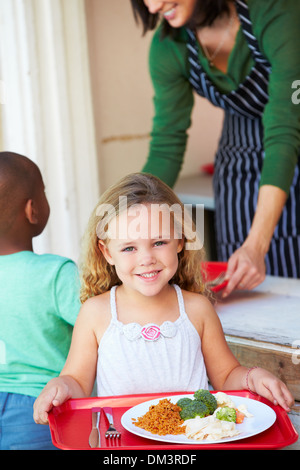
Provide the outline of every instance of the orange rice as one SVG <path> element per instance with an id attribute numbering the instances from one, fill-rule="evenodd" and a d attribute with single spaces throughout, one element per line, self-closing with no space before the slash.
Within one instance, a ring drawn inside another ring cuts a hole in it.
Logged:
<path id="1" fill-rule="evenodd" d="M 136 419 L 132 419 L 133 423 L 138 427 L 157 435 L 178 434 L 183 434 L 185 431 L 185 426 L 181 426 L 184 422 L 181 418 L 179 413 L 181 409 L 178 405 L 171 403 L 169 399 L 161 399 L 157 405 L 150 406 L 149 411 L 143 416 Z"/>

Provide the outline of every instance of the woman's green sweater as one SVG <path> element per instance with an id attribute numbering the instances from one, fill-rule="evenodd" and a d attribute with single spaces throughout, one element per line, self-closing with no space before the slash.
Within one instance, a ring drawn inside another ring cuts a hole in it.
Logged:
<path id="1" fill-rule="evenodd" d="M 269 100 L 265 108 L 262 118 L 264 130 L 264 143 L 265 156 L 260 185 L 268 184 L 279 187 L 288 193 L 299 154 L 300 140 L 300 104 L 293 104 L 292 96 L 295 91 L 295 81 L 300 80 L 300 2 L 292 0 L 248 0 L 249 11 L 253 27 L 253 32 L 258 41 L 260 50 L 270 63 L 272 68 L 269 81 Z M 188 80 L 189 74 L 188 54 L 186 44 L 187 34 L 184 28 L 180 29 L 176 40 L 169 37 L 161 39 L 161 27 L 155 33 L 152 41 L 149 58 L 150 72 L 154 88 L 154 104 L 155 110 L 149 156 L 143 171 L 153 173 L 173 187 L 181 168 L 187 140 L 187 131 L 191 123 L 191 113 L 194 101 L 192 88 Z M 214 67 L 210 67 L 207 59 L 200 49 L 199 56 L 200 62 L 210 79 L 222 93 L 227 93 L 237 88 L 249 73 L 253 64 L 253 59 L 242 29 L 240 27 L 234 47 L 229 57 L 227 73 L 223 73 Z"/>

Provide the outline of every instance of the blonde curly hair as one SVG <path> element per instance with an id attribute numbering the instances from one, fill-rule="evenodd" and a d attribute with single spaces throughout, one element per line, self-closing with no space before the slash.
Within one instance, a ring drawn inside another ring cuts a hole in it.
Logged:
<path id="1" fill-rule="evenodd" d="M 120 285 L 121 282 L 116 273 L 115 267 L 108 263 L 99 248 L 98 243 L 100 239 L 107 244 L 110 239 L 103 240 L 101 234 L 105 234 L 111 220 L 118 215 L 122 209 L 120 202 L 122 196 L 126 196 L 126 209 L 136 204 L 166 204 L 170 207 L 175 204 L 180 205 L 182 215 L 184 211 L 184 206 L 169 186 L 164 183 L 158 178 L 152 175 L 144 173 L 131 173 L 116 184 L 105 191 L 91 214 L 82 242 L 80 265 L 81 288 L 80 299 L 82 304 L 89 298 L 107 292 L 115 285 Z M 211 299 L 211 293 L 206 288 L 200 266 L 205 257 L 204 248 L 188 250 L 184 244 L 183 248 L 178 254 L 178 270 L 169 282 L 179 285 L 182 289 L 203 294 Z M 189 242 L 184 229 L 185 221 L 182 217 L 182 232 L 185 242 Z M 103 210 L 99 211 L 99 207 L 107 209 L 104 216 Z M 195 236 L 195 225 L 192 230 Z"/>

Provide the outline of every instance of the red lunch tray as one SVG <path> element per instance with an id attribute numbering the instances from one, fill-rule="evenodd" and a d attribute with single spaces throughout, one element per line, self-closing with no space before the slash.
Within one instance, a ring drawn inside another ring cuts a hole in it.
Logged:
<path id="1" fill-rule="evenodd" d="M 113 414 L 116 428 L 122 432 L 120 445 L 114 445 L 113 450 L 158 450 L 170 449 L 174 450 L 187 449 L 208 449 L 212 450 L 221 449 L 242 450 L 267 449 L 271 450 L 285 447 L 294 443 L 298 439 L 298 435 L 287 414 L 280 406 L 276 406 L 263 398 L 244 391 L 226 391 L 227 394 L 241 396 L 260 401 L 268 405 L 276 412 L 277 418 L 274 424 L 268 429 L 254 436 L 236 441 L 212 444 L 171 444 L 148 439 L 134 435 L 121 426 L 121 416 L 130 408 L 145 401 L 168 396 L 167 394 L 151 394 L 94 398 L 72 399 L 54 409 L 49 415 L 50 428 L 53 444 L 60 449 L 69 450 L 91 450 L 88 441 L 91 428 L 91 408 L 96 407 L 102 407 L 109 406 L 113 408 Z M 100 422 L 101 444 L 102 448 L 94 450 L 112 450 L 112 442 L 104 436 L 108 424 L 103 414 Z M 168 395 L 185 394 L 186 392 L 173 393 Z"/>
<path id="2" fill-rule="evenodd" d="M 227 262 L 203 262 L 201 265 L 201 270 L 203 274 L 205 282 L 210 282 L 216 279 L 218 275 L 219 275 L 227 270 Z M 228 281 L 225 281 L 211 288 L 212 291 L 217 292 L 221 290 L 227 285 Z"/>

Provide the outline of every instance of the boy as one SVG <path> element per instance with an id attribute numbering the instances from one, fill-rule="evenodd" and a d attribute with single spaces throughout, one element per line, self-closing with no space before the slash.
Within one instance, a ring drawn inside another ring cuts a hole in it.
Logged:
<path id="1" fill-rule="evenodd" d="M 33 402 L 48 381 L 59 374 L 64 365 L 69 349 L 73 327 L 80 307 L 78 271 L 74 262 L 69 259 L 50 254 L 38 255 L 33 252 L 32 239 L 40 234 L 46 226 L 50 212 L 43 181 L 39 168 L 29 158 L 13 153 L 0 151 L 0 449 L 54 449 L 48 427 L 37 425 L 33 419 Z"/>

